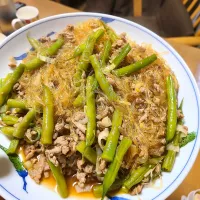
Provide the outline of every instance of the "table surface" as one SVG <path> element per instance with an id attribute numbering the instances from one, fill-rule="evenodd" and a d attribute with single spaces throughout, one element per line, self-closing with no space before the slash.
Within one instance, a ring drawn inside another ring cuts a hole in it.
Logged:
<path id="1" fill-rule="evenodd" d="M 200 188 L 200 175 L 199 171 L 200 161 L 200 152 L 190 172 L 186 178 L 173 194 L 169 197 L 168 196 L 167 200 L 176 200 L 181 199 L 182 194 L 183 195 L 188 195 L 189 192 Z M 20 2 L 24 2 L 28 5 L 30 5 L 34 6 L 38 8 L 40 13 L 40 18 L 42 18 L 53 15 L 72 12 L 77 12 L 78 10 L 69 7 L 53 2 L 49 0 L 20 0 Z M 200 65 L 200 49 L 172 42 L 169 43 L 178 51 L 178 52 L 184 59 L 188 65 L 194 75 L 195 75 L 197 68 L 198 65 Z"/>

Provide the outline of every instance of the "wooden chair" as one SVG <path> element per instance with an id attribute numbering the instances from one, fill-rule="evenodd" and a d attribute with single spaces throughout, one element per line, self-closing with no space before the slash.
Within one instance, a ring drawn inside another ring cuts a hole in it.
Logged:
<path id="1" fill-rule="evenodd" d="M 190 15 L 190 17 L 193 23 L 194 31 L 200 24 L 200 7 L 199 0 L 192 0 L 192 2 L 188 0 L 182 0 L 184 5 L 186 6 L 187 11 Z M 187 37 L 180 37 L 164 38 L 168 41 L 176 42 L 189 45 L 194 46 L 200 45 L 200 30 L 197 30 L 195 34 L 195 36 Z M 133 15 L 136 16 L 142 16 L 142 0 L 133 0 Z"/>

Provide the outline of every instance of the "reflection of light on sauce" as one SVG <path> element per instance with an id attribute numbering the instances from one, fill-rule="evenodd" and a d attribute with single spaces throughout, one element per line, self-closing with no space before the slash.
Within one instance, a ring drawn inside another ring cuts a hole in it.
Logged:
<path id="1" fill-rule="evenodd" d="M 18 153 L 19 156 L 22 162 L 26 161 L 25 160 L 25 156 L 23 147 L 20 147 Z"/>
<path id="2" fill-rule="evenodd" d="M 67 180 L 67 184 L 69 192 L 69 196 L 73 197 L 72 196 L 78 197 L 82 198 L 80 197 L 89 198 L 94 198 L 93 194 L 91 193 L 93 192 L 89 192 L 77 193 L 75 188 L 74 186 L 76 182 L 76 181 L 75 177 L 71 177 L 70 179 L 68 176 Z M 49 178 L 46 178 L 42 180 L 41 184 L 44 185 L 50 189 L 54 190 L 55 192 L 56 190 L 56 182 L 52 174 L 51 174 Z"/>

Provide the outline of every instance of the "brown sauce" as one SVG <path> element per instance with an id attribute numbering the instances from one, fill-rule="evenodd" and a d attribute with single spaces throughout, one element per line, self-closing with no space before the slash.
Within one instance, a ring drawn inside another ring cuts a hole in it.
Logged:
<path id="1" fill-rule="evenodd" d="M 68 177 L 66 180 L 68 188 L 69 193 L 69 197 L 76 197 L 81 199 L 82 198 L 86 198 L 91 199 L 95 198 L 92 192 L 93 191 L 88 192 L 84 192 L 78 193 L 75 188 L 76 181 L 77 181 L 75 177 Z M 43 178 L 41 182 L 41 185 L 43 185 L 51 190 L 54 190 L 57 194 L 56 186 L 56 182 L 51 172 L 50 175 L 48 178 Z M 23 147 L 20 147 L 18 153 L 22 161 L 25 161 L 25 156 L 24 152 Z M 111 196 L 115 196 L 121 194 L 121 192 L 117 191 L 113 192 L 110 192 L 109 195 Z M 98 182 L 92 182 L 91 185 L 91 189 L 93 185 L 98 184 Z"/>
<path id="2" fill-rule="evenodd" d="M 94 196 L 92 192 L 91 190 L 91 192 L 87 192 L 77 193 L 75 188 L 74 186 L 76 183 L 76 178 L 74 177 L 68 177 L 66 180 L 68 188 L 69 194 L 69 196 L 74 197 L 74 196 L 77 197 L 82 198 L 80 197 L 89 198 L 94 198 Z M 42 182 L 41 180 L 41 185 L 43 185 L 48 188 L 55 191 L 56 192 L 57 192 L 56 189 L 56 182 L 51 172 L 49 178 L 43 178 Z M 20 147 L 18 152 L 19 156 L 22 161 L 25 161 L 25 156 L 24 152 L 23 147 Z M 92 185 L 95 183 L 91 184 L 91 188 L 92 186 Z"/>
<path id="3" fill-rule="evenodd" d="M 66 180 L 68 188 L 69 194 L 69 198 L 70 196 L 73 197 L 71 196 L 79 197 L 81 199 L 82 197 L 87 198 L 94 198 L 93 194 L 91 193 L 93 192 L 89 192 L 77 193 L 75 188 L 74 186 L 76 183 L 76 178 L 74 177 L 68 177 Z M 56 182 L 52 174 L 50 174 L 49 178 L 46 178 L 42 180 L 41 184 L 52 190 L 56 191 Z M 91 186 L 92 188 L 92 185 Z"/>

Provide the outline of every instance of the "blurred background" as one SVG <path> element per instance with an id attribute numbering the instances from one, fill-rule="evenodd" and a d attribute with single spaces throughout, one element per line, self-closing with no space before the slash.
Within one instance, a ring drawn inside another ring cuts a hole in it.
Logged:
<path id="1" fill-rule="evenodd" d="M 60 3 L 85 11 L 90 12 L 99 12 L 118 16 L 126 18 L 130 20 L 138 23 L 152 30 L 158 34 L 163 37 L 169 37 L 192 36 L 200 36 L 200 0 L 141 0 L 143 1 L 137 0 L 61 0 Z"/>

